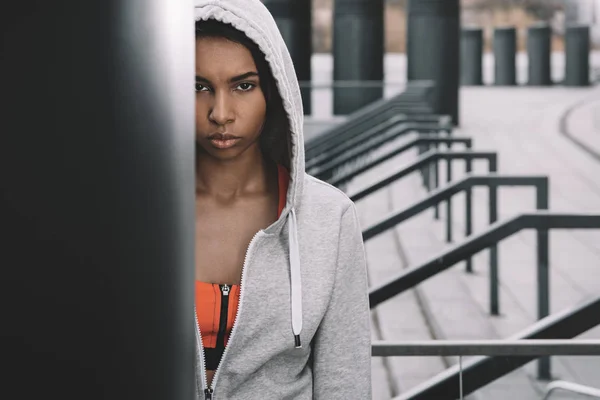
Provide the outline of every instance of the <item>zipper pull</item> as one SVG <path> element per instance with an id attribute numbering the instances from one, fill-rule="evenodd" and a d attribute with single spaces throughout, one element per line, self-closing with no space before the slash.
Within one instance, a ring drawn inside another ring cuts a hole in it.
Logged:
<path id="1" fill-rule="evenodd" d="M 230 287 L 226 284 L 225 283 L 222 287 L 222 293 L 224 296 L 228 296 L 229 295 Z"/>
<path id="2" fill-rule="evenodd" d="M 213 391 L 213 389 L 212 388 L 208 388 L 204 390 L 205 394 L 205 400 L 212 400 L 213 396 L 212 397 Z"/>

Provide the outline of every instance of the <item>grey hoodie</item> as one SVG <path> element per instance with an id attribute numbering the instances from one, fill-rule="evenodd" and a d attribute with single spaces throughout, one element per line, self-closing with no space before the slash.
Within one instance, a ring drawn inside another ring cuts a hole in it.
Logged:
<path id="1" fill-rule="evenodd" d="M 223 400 L 342 399 L 371 399 L 371 361 L 370 322 L 365 258 L 361 232 L 355 206 L 343 192 L 305 173 L 302 106 L 299 87 L 290 55 L 272 16 L 259 0 L 195 0 L 196 20 L 215 19 L 232 25 L 256 42 L 265 55 L 278 86 L 290 123 L 290 179 L 286 205 L 279 219 L 270 226 L 256 234 L 248 247 L 242 273 L 239 305 L 231 336 L 213 380 L 211 388 L 207 388 L 201 337 L 197 330 L 197 346 L 196 369 L 198 398 Z"/>

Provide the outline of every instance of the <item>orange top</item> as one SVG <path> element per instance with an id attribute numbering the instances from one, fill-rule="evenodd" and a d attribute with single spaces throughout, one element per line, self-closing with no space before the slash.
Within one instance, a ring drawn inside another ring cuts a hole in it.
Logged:
<path id="1" fill-rule="evenodd" d="M 196 309 L 199 327 L 202 334 L 202 341 L 205 349 L 210 349 L 218 347 L 217 346 L 221 317 L 225 311 L 221 309 L 225 294 L 227 293 L 226 325 L 224 334 L 223 343 L 226 346 L 229 339 L 237 311 L 239 301 L 240 289 L 240 285 L 229 285 L 225 289 L 222 285 L 203 282 L 196 280 L 195 289 L 195 297 Z M 279 193 L 278 210 L 278 219 L 281 214 L 286 203 L 287 192 L 289 184 L 289 172 L 282 166 L 278 165 L 278 189 Z M 207 365 L 207 369 L 212 369 Z"/>

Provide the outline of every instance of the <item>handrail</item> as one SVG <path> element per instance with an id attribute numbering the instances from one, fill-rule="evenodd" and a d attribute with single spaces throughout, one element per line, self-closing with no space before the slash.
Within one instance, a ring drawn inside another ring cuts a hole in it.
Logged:
<path id="1" fill-rule="evenodd" d="M 547 385 L 546 390 L 542 399 L 543 400 L 547 400 L 553 392 L 557 390 L 561 390 L 578 394 L 584 396 L 600 399 L 600 389 L 571 382 L 560 380 L 556 380 Z"/>
<path id="2" fill-rule="evenodd" d="M 407 84 L 405 91 L 396 95 L 391 98 L 387 99 L 382 98 L 357 110 L 349 115 L 344 122 L 327 130 L 320 135 L 306 142 L 305 147 L 305 152 L 308 155 L 325 143 L 342 135 L 346 135 L 346 132 L 350 129 L 359 126 L 365 120 L 386 112 L 394 107 L 396 102 L 404 98 L 416 89 L 424 93 L 434 87 L 433 81 L 425 82 L 411 82 Z"/>
<path id="3" fill-rule="evenodd" d="M 363 140 L 362 137 L 376 137 L 387 130 L 392 129 L 398 125 L 403 125 L 407 123 L 401 115 L 395 115 L 391 117 L 373 124 L 369 128 L 360 130 L 359 134 L 348 137 L 343 141 L 343 146 L 350 146 L 359 143 Z M 341 138 L 336 138 L 334 142 L 327 143 L 314 151 L 315 154 L 311 155 L 311 153 L 307 152 L 306 169 L 308 170 L 313 167 L 317 166 L 325 160 L 330 159 L 329 152 L 335 152 L 339 147 L 341 142 Z"/>
<path id="4" fill-rule="evenodd" d="M 371 290 L 369 294 L 370 303 L 372 308 L 396 295 L 414 287 L 427 279 L 486 248 L 497 248 L 498 242 L 515 233 L 524 229 L 535 229 L 537 233 L 537 294 L 538 320 L 548 316 L 550 308 L 549 291 L 549 247 L 548 230 L 553 229 L 600 229 L 600 214 L 571 214 L 542 212 L 522 214 L 504 221 L 493 224 L 486 231 L 468 238 L 462 243 L 432 258 L 419 266 L 408 269 L 389 281 Z M 539 365 L 538 374 L 543 378 L 549 378 L 549 359 L 542 359 Z"/>
<path id="5" fill-rule="evenodd" d="M 385 122 L 363 132 L 353 138 L 336 145 L 330 149 L 322 151 L 318 156 L 315 156 L 306 162 L 306 169 L 313 175 L 320 174 L 322 170 L 328 168 L 331 163 L 338 164 L 351 161 L 356 158 L 383 145 L 396 138 L 412 131 L 419 132 L 447 132 L 452 131 L 450 127 L 444 125 L 406 122 L 402 122 L 397 116 Z"/>
<path id="6" fill-rule="evenodd" d="M 497 222 L 481 233 L 475 234 L 461 243 L 454 246 L 440 254 L 434 256 L 427 261 L 418 266 L 407 269 L 388 281 L 370 290 L 369 296 L 371 309 L 385 301 L 421 283 L 427 279 L 451 267 L 457 263 L 522 230 L 527 229 L 547 230 L 552 229 L 600 229 L 600 214 L 585 214 L 546 212 L 538 212 L 521 214 L 503 221 Z"/>
<path id="7" fill-rule="evenodd" d="M 468 137 L 450 136 L 443 136 L 428 134 L 420 134 L 415 138 L 413 138 L 410 142 L 402 144 L 371 161 L 356 167 L 342 174 L 335 176 L 327 182 L 334 186 L 338 186 L 345 183 L 360 174 L 384 162 L 409 150 L 417 146 L 424 145 L 428 145 L 432 143 L 445 144 L 455 143 L 464 144 L 468 150 L 472 148 L 472 138 Z M 339 166 L 330 165 L 327 169 L 322 168 L 317 178 L 324 179 L 323 175 L 331 172 Z"/>
<path id="8" fill-rule="evenodd" d="M 536 188 L 536 209 L 543 210 L 548 208 L 548 178 L 545 176 L 510 176 L 491 174 L 489 175 L 469 175 L 458 181 L 454 182 L 447 186 L 438 189 L 430 193 L 429 196 L 415 203 L 400 211 L 394 211 L 364 229 L 362 233 L 364 242 L 390 229 L 441 202 L 447 200 L 453 196 L 463 191 L 479 186 L 532 186 Z M 472 210 L 467 209 L 466 215 L 467 225 L 472 222 Z M 451 220 L 447 219 L 447 229 L 451 229 Z"/>
<path id="9" fill-rule="evenodd" d="M 512 357 L 496 356 L 478 357 L 461 365 L 456 365 L 444 371 L 425 382 L 394 398 L 394 400 L 427 400 L 431 399 L 446 400 L 454 400 L 460 396 L 460 390 L 463 389 L 465 395 L 470 393 L 511 372 L 536 359 L 538 357 L 527 355 L 521 355 Z M 509 340 L 534 339 L 566 339 L 575 337 L 596 326 L 600 323 L 600 296 L 574 307 L 547 317 L 509 338 Z M 463 382 L 463 387 L 459 388 L 459 382 Z"/>
<path id="10" fill-rule="evenodd" d="M 483 159 L 488 161 L 489 172 L 497 172 L 497 154 L 494 152 L 472 151 L 449 151 L 431 150 L 424 154 L 416 160 L 407 165 L 398 168 L 382 179 L 374 183 L 370 183 L 365 187 L 356 191 L 356 193 L 349 195 L 350 199 L 355 202 L 396 181 L 403 178 L 413 172 L 418 171 L 431 163 L 441 160 L 454 160 L 458 159 L 465 160 L 470 160 Z"/>
<path id="11" fill-rule="evenodd" d="M 398 123 L 425 123 L 438 124 L 446 126 L 451 126 L 451 121 L 449 117 L 425 113 L 416 113 L 406 107 L 396 105 L 389 110 L 375 114 L 353 125 L 347 126 L 345 121 L 335 125 L 336 127 L 345 126 L 343 130 L 337 131 L 333 131 L 321 133 L 318 137 L 325 137 L 327 140 L 318 145 L 316 145 L 305 151 L 306 157 L 310 160 L 321 153 L 334 150 L 340 145 L 345 143 L 350 140 L 356 140 L 357 136 L 365 137 L 365 132 L 379 125 L 389 123 L 393 118 Z"/>
<path id="12" fill-rule="evenodd" d="M 378 235 L 417 215 L 435 205 L 448 200 L 453 196 L 463 191 L 467 193 L 475 186 L 486 186 L 490 191 L 490 197 L 496 195 L 496 188 L 503 186 L 533 186 L 536 191 L 535 206 L 537 210 L 547 210 L 549 201 L 548 177 L 542 176 L 505 176 L 492 174 L 490 175 L 468 175 L 461 180 L 431 192 L 429 196 L 402 210 L 392 212 L 363 230 L 362 235 L 364 242 Z M 497 252 L 495 251 L 490 254 L 490 315 L 499 315 L 499 296 L 498 261 Z M 465 224 L 467 237 L 472 233 L 472 207 L 470 201 L 466 201 Z M 497 211 L 491 208 L 497 206 L 497 202 L 492 200 L 489 210 L 489 225 L 496 222 Z M 452 224 L 452 210 L 448 209 L 446 223 L 446 235 L 449 240 Z M 472 257 L 467 257 L 466 261 L 468 273 L 472 271 Z"/>
<path id="13" fill-rule="evenodd" d="M 498 339 L 494 340 L 439 340 L 394 342 L 390 341 L 372 341 L 372 357 L 409 356 L 550 356 L 554 355 L 567 356 L 583 356 L 600 355 L 600 340 L 547 339 L 531 339 L 513 340 Z"/>
<path id="14" fill-rule="evenodd" d="M 412 122 L 435 123 L 449 125 L 449 118 L 442 116 L 429 113 L 417 113 L 415 110 L 403 105 L 395 104 L 388 109 L 377 112 L 365 117 L 354 123 L 350 124 L 345 120 L 320 134 L 317 138 L 323 138 L 320 144 L 314 144 L 305 150 L 306 156 L 310 159 L 322 152 L 330 150 L 347 141 L 353 139 L 357 136 L 362 135 L 366 131 L 393 118 L 403 122 Z"/>

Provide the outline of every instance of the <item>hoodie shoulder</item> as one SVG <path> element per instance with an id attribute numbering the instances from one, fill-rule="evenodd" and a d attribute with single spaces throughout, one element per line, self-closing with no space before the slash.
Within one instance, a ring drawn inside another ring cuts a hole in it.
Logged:
<path id="1" fill-rule="evenodd" d="M 309 206 L 322 208 L 323 207 L 330 209 L 332 212 L 334 209 L 342 212 L 343 213 L 354 204 L 347 194 L 330 184 L 308 174 L 305 174 L 304 179 L 305 183 L 302 203 Z"/>

